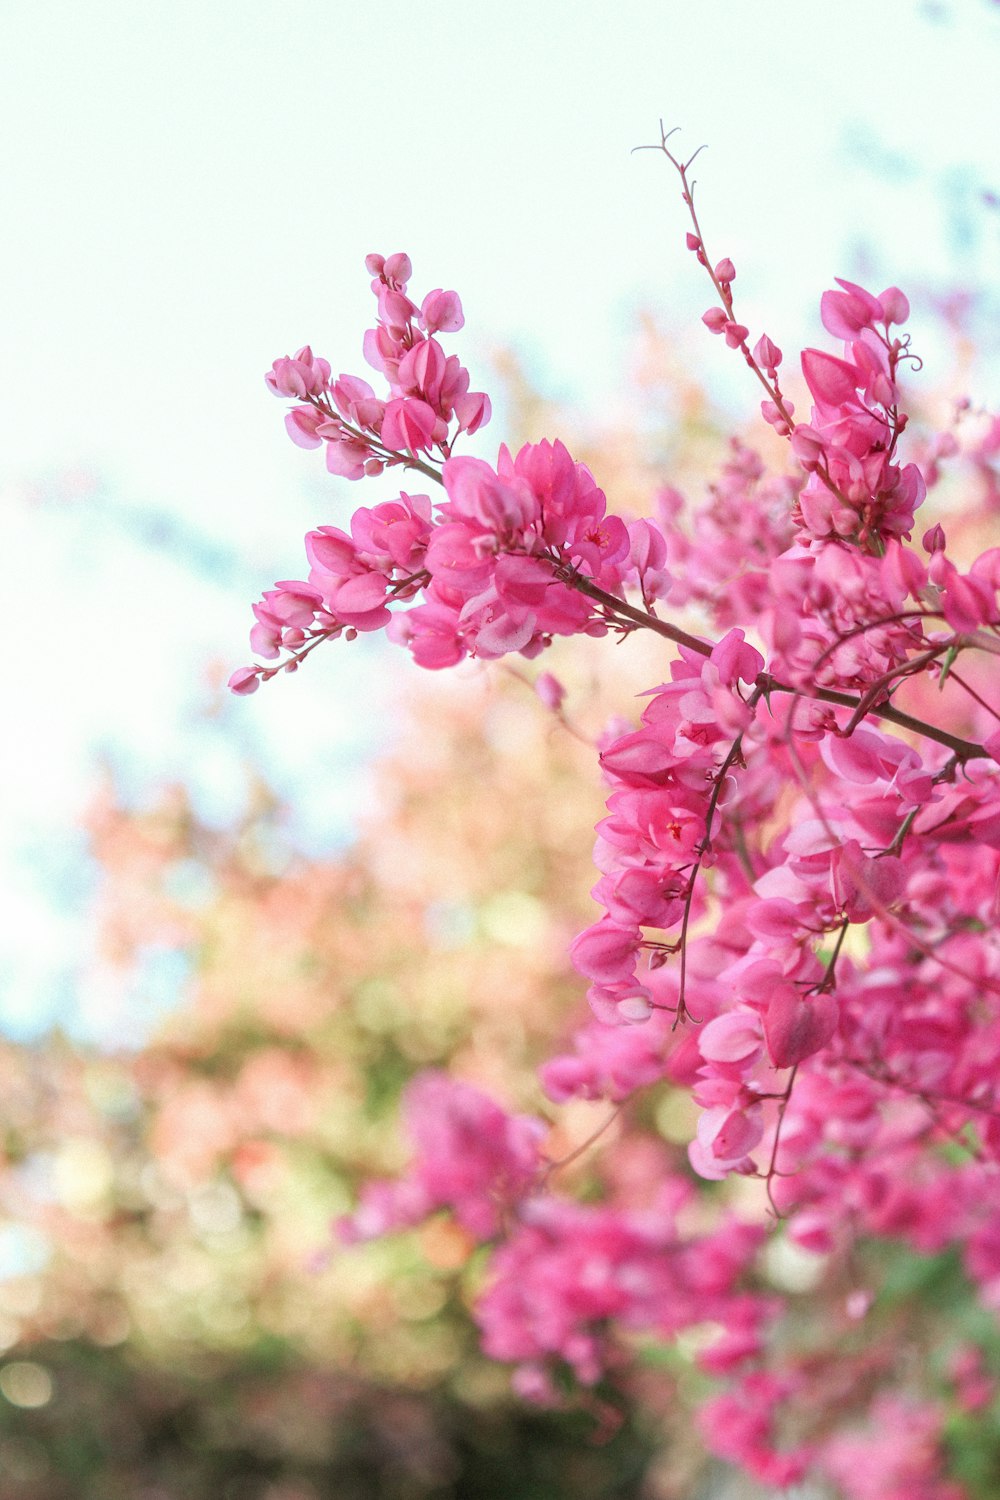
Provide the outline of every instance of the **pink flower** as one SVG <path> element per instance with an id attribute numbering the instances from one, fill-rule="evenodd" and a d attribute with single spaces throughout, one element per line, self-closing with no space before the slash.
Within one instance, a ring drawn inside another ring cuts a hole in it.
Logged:
<path id="1" fill-rule="evenodd" d="M 381 439 L 385 446 L 391 450 L 412 452 L 429 451 L 435 436 L 438 419 L 432 407 L 418 398 L 406 397 L 389 401 L 385 408 L 381 426 Z"/>
<path id="2" fill-rule="evenodd" d="M 782 360 L 782 350 L 766 335 L 762 335 L 754 347 L 753 354 L 757 363 L 764 367 L 772 378 Z"/>
<path id="3" fill-rule="evenodd" d="M 764 1029 L 769 1055 L 776 1068 L 784 1068 L 796 1066 L 826 1045 L 836 1030 L 838 1019 L 838 1005 L 830 994 L 801 995 L 790 985 L 780 985 L 775 990 L 764 1014 Z"/>
<path id="4" fill-rule="evenodd" d="M 460 300 L 456 292 L 437 289 L 427 294 L 421 305 L 421 318 L 428 335 L 438 331 L 451 332 L 460 330 L 465 324 Z"/>
<path id="5" fill-rule="evenodd" d="M 257 691 L 260 684 L 260 669 L 256 667 L 245 667 L 236 670 L 230 677 L 228 683 L 230 690 L 237 695 L 247 696 Z"/>
<path id="6" fill-rule="evenodd" d="M 641 934 L 636 927 L 626 927 L 605 918 L 577 936 L 570 947 L 570 955 L 574 965 L 581 974 L 605 984 L 627 980 L 633 972 Z"/>
<path id="7" fill-rule="evenodd" d="M 836 277 L 840 291 L 828 291 L 823 294 L 821 302 L 821 315 L 824 327 L 834 336 L 849 341 L 853 339 L 863 330 L 886 318 L 881 301 L 854 283 Z M 892 321 L 904 321 L 901 317 Z"/>
<path id="8" fill-rule="evenodd" d="M 305 345 L 292 357 L 284 357 L 275 361 L 265 377 L 266 382 L 274 394 L 301 399 L 311 395 L 316 396 L 321 395 L 325 389 L 331 372 L 329 363 L 313 356 L 311 348 Z"/>
<path id="9" fill-rule="evenodd" d="M 558 713 L 566 696 L 566 691 L 564 687 L 554 675 L 548 672 L 542 672 L 537 677 L 534 684 L 535 691 L 540 700 L 551 712 Z"/>

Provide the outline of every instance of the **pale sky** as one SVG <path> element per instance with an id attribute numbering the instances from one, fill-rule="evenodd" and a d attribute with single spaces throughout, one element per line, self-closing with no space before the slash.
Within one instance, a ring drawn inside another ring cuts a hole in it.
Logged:
<path id="1" fill-rule="evenodd" d="M 453 345 L 479 373 L 492 346 L 519 347 L 546 388 L 599 408 L 617 389 L 633 310 L 648 305 L 696 328 L 707 292 L 682 244 L 686 227 L 674 180 L 661 159 L 629 150 L 657 137 L 659 117 L 682 127 L 685 145 L 709 144 L 698 169 L 703 220 L 713 252 L 736 261 L 742 317 L 789 349 L 818 337 L 817 299 L 833 275 L 853 274 L 864 249 L 879 285 L 892 280 L 911 290 L 996 281 L 998 230 L 977 208 L 982 189 L 999 190 L 1000 9 L 986 0 L 842 0 L 836 7 L 789 0 L 621 0 L 613 6 L 534 2 L 280 6 L 273 0 L 5 0 L 0 21 L 0 328 L 0 531 L 11 634 L 4 683 L 9 727 L 0 756 L 0 894 L 14 935 L 0 941 L 0 1023 L 27 1025 L 71 1005 L 72 970 L 86 933 L 86 876 L 72 822 L 104 749 L 136 790 L 183 772 L 217 816 L 239 802 L 239 743 L 259 746 L 319 843 L 346 834 L 363 787 L 357 772 L 378 737 L 378 709 L 390 689 L 370 646 L 352 648 L 229 708 L 224 729 L 193 728 L 209 658 L 229 668 L 246 661 L 250 601 L 275 579 L 300 575 L 302 532 L 388 495 L 326 480 L 314 456 L 293 448 L 261 377 L 273 358 L 309 341 L 339 369 L 365 374 L 359 343 L 373 311 L 362 260 L 369 251 L 409 251 L 418 288 L 455 287 L 468 323 Z M 188 531 L 198 567 L 178 566 L 149 543 L 156 515 Z M 735 372 L 705 334 L 702 365 L 729 395 Z M 505 435 L 495 423 L 479 447 L 490 457 Z M 86 1026 L 109 1034 L 97 996 Z"/>

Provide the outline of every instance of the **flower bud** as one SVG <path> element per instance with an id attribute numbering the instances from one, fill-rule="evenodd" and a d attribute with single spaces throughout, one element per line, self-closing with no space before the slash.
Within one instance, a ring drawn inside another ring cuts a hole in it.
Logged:
<path id="1" fill-rule="evenodd" d="M 766 369 L 769 374 L 773 376 L 782 360 L 782 350 L 765 334 L 759 339 L 754 347 L 753 354 L 757 363 Z"/>
<path id="2" fill-rule="evenodd" d="M 228 681 L 228 688 L 236 695 L 247 696 L 257 691 L 260 684 L 259 669 L 255 667 L 245 667 L 236 670 L 230 677 Z"/>
<path id="3" fill-rule="evenodd" d="M 908 320 L 910 310 L 908 300 L 903 292 L 899 288 L 892 286 L 882 293 L 878 298 L 886 324 L 901 324 Z"/>

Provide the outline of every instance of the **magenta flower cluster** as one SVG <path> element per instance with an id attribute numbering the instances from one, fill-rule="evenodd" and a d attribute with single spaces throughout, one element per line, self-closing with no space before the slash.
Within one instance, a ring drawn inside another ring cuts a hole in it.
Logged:
<path id="1" fill-rule="evenodd" d="M 595 846 L 597 920 L 572 942 L 571 961 L 587 982 L 592 1015 L 541 1073 L 550 1100 L 605 1099 L 616 1106 L 663 1079 L 688 1089 L 700 1112 L 687 1154 L 702 1179 L 759 1178 L 790 1241 L 818 1258 L 882 1236 L 928 1253 L 954 1246 L 985 1307 L 1000 1313 L 1000 769 L 1000 710 L 990 699 L 988 669 L 1000 654 L 1000 546 L 960 564 L 937 524 L 912 543 L 915 513 L 958 441 L 949 433 L 904 463 L 907 299 L 894 287 L 877 296 L 846 280 L 822 296 L 821 320 L 838 347 L 801 353 L 810 419 L 798 422 L 779 381 L 783 353 L 764 333 L 753 344 L 734 310 L 734 264 L 707 258 L 685 165 L 674 159 L 693 224 L 687 243 L 711 279 L 716 297 L 703 322 L 740 355 L 763 390 L 762 416 L 788 443 L 790 470 L 774 477 L 738 442 L 705 503 L 688 516 L 676 490 L 657 495 L 654 515 L 626 520 L 611 512 L 594 478 L 558 441 L 500 450 L 494 465 L 453 450 L 489 418 L 489 403 L 437 338 L 463 326 L 458 295 L 440 289 L 412 302 L 406 256 L 368 257 L 379 320 L 365 337 L 365 357 L 389 384 L 385 397 L 302 348 L 267 374 L 270 389 L 294 403 L 285 421 L 297 444 L 324 449 L 329 470 L 350 480 L 402 469 L 438 484 L 440 499 L 405 492 L 307 536 L 308 577 L 277 584 L 255 608 L 255 664 L 233 674 L 233 691 L 247 694 L 331 637 L 383 629 L 425 668 L 446 668 L 465 658 L 536 657 L 558 636 L 651 631 L 677 647 L 666 681 L 650 689 L 638 723 L 608 733 L 599 756 L 609 791 Z M 543 1121 L 512 1115 L 468 1085 L 435 1073 L 417 1081 L 407 1099 L 414 1163 L 402 1182 L 371 1185 L 341 1231 L 347 1239 L 384 1234 L 444 1209 L 492 1254 L 477 1312 L 487 1353 L 516 1365 L 517 1388 L 537 1401 L 557 1401 L 565 1373 L 591 1387 L 614 1360 L 615 1330 L 663 1336 L 712 1324 L 698 1362 L 728 1383 L 701 1412 L 708 1444 L 769 1484 L 822 1474 L 852 1497 L 961 1497 L 940 1468 L 940 1407 L 901 1395 L 872 1397 L 868 1428 L 845 1434 L 819 1422 L 783 1438 L 784 1413 L 825 1399 L 814 1367 L 782 1346 L 780 1297 L 748 1288 L 766 1229 L 747 1220 L 696 1232 L 684 1216 L 692 1185 L 668 1167 L 650 1203 L 579 1204 L 553 1190 Z M 893 1422 L 877 1492 L 857 1456 L 884 1420 Z M 990 476 L 996 519 L 998 423 L 970 456 Z M 694 604 L 711 624 L 708 637 L 680 628 L 675 612 Z M 543 672 L 538 696 L 561 715 L 563 687 Z M 980 1372 L 954 1374 L 955 1399 L 971 1404 Z M 850 1321 L 866 1318 L 866 1291 L 858 1286 L 847 1303 Z M 936 711 L 944 685 L 961 714 Z"/>

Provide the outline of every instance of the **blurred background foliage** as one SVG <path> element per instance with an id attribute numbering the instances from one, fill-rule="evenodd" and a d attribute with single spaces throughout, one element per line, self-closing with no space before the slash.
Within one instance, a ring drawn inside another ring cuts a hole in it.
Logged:
<path id="1" fill-rule="evenodd" d="M 401 1087 L 421 1067 L 447 1066 L 516 1107 L 547 1112 L 533 1070 L 565 1031 L 582 997 L 565 955 L 569 939 L 589 918 L 591 830 L 602 806 L 589 737 L 662 669 L 637 642 L 627 652 L 563 650 L 558 667 L 585 722 L 574 730 L 556 721 L 533 696 L 530 671 L 408 676 L 399 697 L 394 749 L 379 765 L 354 844 L 326 859 L 296 849 L 287 812 L 258 765 L 248 763 L 245 813 L 226 827 L 204 821 L 184 784 L 128 806 L 110 773 L 95 791 L 85 824 L 97 871 L 87 985 L 114 1009 L 148 1006 L 144 990 L 170 988 L 178 1001 L 143 1049 L 93 1052 L 57 1032 L 32 1045 L 0 1044 L 4 1104 L 0 1188 L 0 1489 L 7 1500 L 317 1500 L 322 1497 L 633 1495 L 664 1441 L 661 1425 L 618 1396 L 614 1414 L 527 1412 L 509 1395 L 506 1372 L 480 1357 L 468 1308 L 479 1270 L 460 1231 L 436 1222 L 414 1235 L 344 1253 L 331 1249 L 330 1219 L 347 1209 L 362 1178 L 394 1171 L 404 1159 L 395 1116 Z M 644 445 L 623 431 L 585 453 L 625 504 L 648 492 L 652 474 L 636 466 Z M 530 389 L 512 356 L 500 360 L 513 430 L 542 435 L 556 416 Z M 560 1112 L 555 1150 L 581 1142 L 608 1111 L 585 1104 Z M 690 442 L 710 424 L 699 389 L 689 388 L 680 420 Z M 281 714 L 281 684 L 260 711 Z M 221 734 L 234 709 L 218 704 Z"/>
<path id="2" fill-rule="evenodd" d="M 245 812 L 225 827 L 205 821 L 183 783 L 130 806 L 110 775 L 95 790 L 85 823 L 97 871 L 87 985 L 118 1008 L 169 982 L 177 998 L 146 1047 L 123 1052 L 88 1050 L 57 1032 L 33 1045 L 0 1044 L 3 1101 L 0 1185 L 0 1487 L 4 1500 L 420 1500 L 750 1496 L 705 1465 L 690 1419 L 703 1385 L 685 1348 L 626 1347 L 612 1386 L 568 1412 L 527 1411 L 509 1395 L 506 1372 L 480 1357 L 469 1308 L 483 1269 L 458 1228 L 434 1220 L 419 1232 L 346 1252 L 331 1248 L 329 1225 L 368 1176 L 392 1173 L 405 1158 L 396 1120 L 400 1089 L 422 1067 L 447 1067 L 513 1106 L 552 1118 L 551 1155 L 567 1155 L 607 1119 L 608 1106 L 577 1103 L 554 1114 L 533 1073 L 581 1014 L 582 986 L 565 959 L 569 938 L 591 918 L 591 830 L 603 807 L 592 742 L 611 715 L 633 711 L 635 694 L 667 675 L 658 646 L 635 638 L 623 645 L 564 642 L 541 663 L 567 685 L 566 722 L 547 712 L 531 691 L 535 667 L 408 675 L 394 706 L 394 747 L 380 762 L 351 847 L 324 857 L 297 849 L 288 813 L 258 765 L 247 763 Z M 605 430 L 582 432 L 532 391 L 512 356 L 501 359 L 507 430 L 529 439 L 561 433 L 623 511 L 643 509 L 664 472 L 696 499 L 725 452 L 719 419 L 670 338 L 649 319 L 640 326 L 631 376 Z M 583 1195 L 642 1198 L 665 1165 L 683 1168 L 689 1105 L 665 1087 L 628 1109 L 564 1174 Z M 911 1320 L 913 1358 L 930 1351 L 937 1335 L 928 1307 L 943 1304 L 981 1348 L 996 1344 L 953 1265 L 928 1267 L 884 1249 L 888 1318 Z M 986 1415 L 955 1436 L 971 1481 L 995 1495 L 997 1436 Z M 819 1271 L 779 1254 L 767 1273 L 784 1292 L 802 1291 L 804 1338 L 813 1338 Z M 282 682 L 248 706 L 217 705 L 219 733 L 241 712 L 282 714 Z M 747 1184 L 702 1184 L 706 1211 Z"/>

